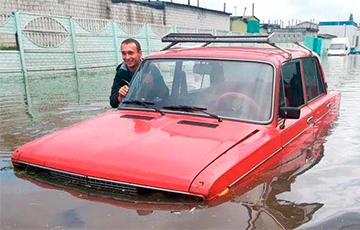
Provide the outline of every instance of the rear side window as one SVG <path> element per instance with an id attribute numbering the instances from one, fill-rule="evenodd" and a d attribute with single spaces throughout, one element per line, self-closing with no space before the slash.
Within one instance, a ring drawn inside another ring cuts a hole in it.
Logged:
<path id="1" fill-rule="evenodd" d="M 283 83 L 285 94 L 285 100 L 286 106 L 291 107 L 298 107 L 303 105 L 304 103 L 304 99 L 302 86 L 301 73 L 300 62 L 298 61 L 292 61 L 294 62 L 290 62 L 283 65 L 281 70 L 282 74 Z"/>
<path id="2" fill-rule="evenodd" d="M 323 82 L 321 77 L 321 73 L 317 61 L 313 58 L 308 58 L 303 60 L 304 73 L 305 77 L 306 94 L 308 101 L 309 101 L 315 98 L 324 93 L 325 93 L 325 90 Z"/>

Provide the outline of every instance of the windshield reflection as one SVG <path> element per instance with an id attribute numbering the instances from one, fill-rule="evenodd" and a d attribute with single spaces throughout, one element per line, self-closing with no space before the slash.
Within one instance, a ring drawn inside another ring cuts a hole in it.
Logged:
<path id="1" fill-rule="evenodd" d="M 123 101 L 142 101 L 148 103 L 154 103 L 154 107 L 167 110 L 169 112 L 177 112 L 182 110 L 178 108 L 188 108 L 182 112 L 202 114 L 200 110 L 189 110 L 189 108 L 199 107 L 216 116 L 227 118 L 262 122 L 270 120 L 271 115 L 274 74 L 273 68 L 270 64 L 240 61 L 194 60 L 167 59 L 165 60 L 151 59 L 143 62 L 133 79 L 130 85 L 130 91 Z M 133 103 L 124 103 L 119 106 L 122 108 L 134 108 L 143 109 L 145 106 L 140 106 Z M 172 108 L 177 107 L 176 111 L 172 110 Z"/>

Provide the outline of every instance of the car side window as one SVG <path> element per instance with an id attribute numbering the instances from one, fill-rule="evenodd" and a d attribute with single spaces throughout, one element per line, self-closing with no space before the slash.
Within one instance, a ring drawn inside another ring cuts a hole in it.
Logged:
<path id="1" fill-rule="evenodd" d="M 285 96 L 285 100 L 286 106 L 291 107 L 299 107 L 303 105 L 304 105 L 304 98 L 302 84 L 301 73 L 300 62 L 298 61 L 293 61 L 283 65 L 281 71 L 283 81 L 282 83 L 284 86 Z"/>
<path id="2" fill-rule="evenodd" d="M 307 100 L 309 101 L 315 98 L 324 93 L 325 93 L 325 89 L 322 78 L 321 77 L 321 72 L 319 68 L 319 66 L 317 62 L 314 58 L 308 58 L 303 60 L 303 64 L 305 79 L 306 92 Z"/>

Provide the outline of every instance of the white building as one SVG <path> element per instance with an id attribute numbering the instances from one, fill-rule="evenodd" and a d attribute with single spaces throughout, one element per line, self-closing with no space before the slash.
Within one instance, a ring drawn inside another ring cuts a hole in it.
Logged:
<path id="1" fill-rule="evenodd" d="M 333 35 L 339 37 L 345 37 L 349 38 L 351 48 L 353 49 L 357 48 L 358 50 L 360 46 L 360 31 L 359 31 L 357 23 L 353 21 L 328 21 L 326 22 L 320 22 L 319 25 L 319 33 L 322 34 L 328 34 Z"/>

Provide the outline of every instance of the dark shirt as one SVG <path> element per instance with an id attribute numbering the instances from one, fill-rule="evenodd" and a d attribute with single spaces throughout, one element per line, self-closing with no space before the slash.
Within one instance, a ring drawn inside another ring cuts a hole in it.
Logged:
<path id="1" fill-rule="evenodd" d="M 128 84 L 126 83 L 129 82 L 130 82 L 134 74 L 129 70 L 128 69 L 125 63 L 121 63 L 117 68 L 117 72 L 114 79 L 111 91 L 110 100 L 110 104 L 113 108 L 117 108 L 120 102 L 118 100 L 118 92 L 121 87 Z"/>

